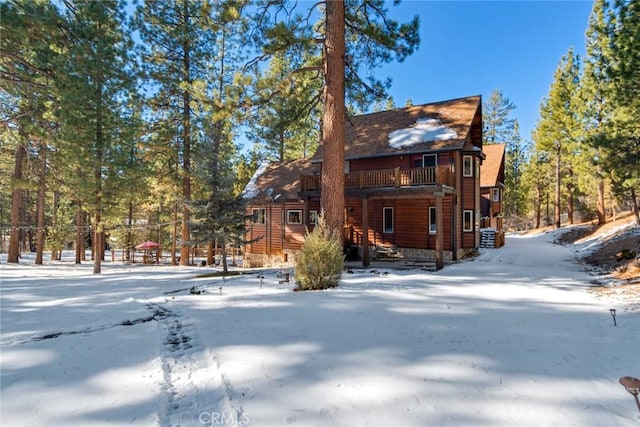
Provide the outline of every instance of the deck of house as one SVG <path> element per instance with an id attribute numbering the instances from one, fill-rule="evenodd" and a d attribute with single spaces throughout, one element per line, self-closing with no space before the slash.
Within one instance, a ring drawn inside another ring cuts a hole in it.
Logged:
<path id="1" fill-rule="evenodd" d="M 397 188 L 434 185 L 445 185 L 450 187 L 454 187 L 455 179 L 454 172 L 448 167 L 398 168 L 393 169 L 371 170 L 362 170 L 345 173 L 345 190 L 362 189 Z M 321 190 L 321 176 L 319 173 L 302 175 L 300 179 L 301 192 Z"/>

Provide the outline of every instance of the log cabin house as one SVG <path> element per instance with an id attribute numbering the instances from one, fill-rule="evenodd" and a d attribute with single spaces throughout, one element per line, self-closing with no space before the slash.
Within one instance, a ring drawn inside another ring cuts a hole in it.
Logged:
<path id="1" fill-rule="evenodd" d="M 481 165 L 485 157 L 482 144 L 482 104 L 480 95 L 350 117 L 347 121 L 345 149 L 345 247 L 348 256 L 361 258 L 366 266 L 372 257 L 387 256 L 409 260 L 435 260 L 437 269 L 442 268 L 445 260 L 456 260 L 480 247 L 481 191 Z M 322 144 L 312 158 L 262 167 L 256 172 L 245 193 L 248 203 L 247 209 L 253 216 L 245 250 L 245 266 L 259 266 L 292 265 L 295 261 L 295 253 L 302 245 L 306 227 L 312 227 L 320 209 L 320 178 L 323 156 Z"/>
<path id="2" fill-rule="evenodd" d="M 488 247 L 500 247 L 504 245 L 503 219 L 504 215 L 503 209 L 504 183 L 505 151 L 506 144 L 485 144 L 482 150 L 486 157 L 481 166 L 480 195 L 481 193 L 481 213 L 480 224 L 482 236 L 481 237 L 481 246 Z"/>

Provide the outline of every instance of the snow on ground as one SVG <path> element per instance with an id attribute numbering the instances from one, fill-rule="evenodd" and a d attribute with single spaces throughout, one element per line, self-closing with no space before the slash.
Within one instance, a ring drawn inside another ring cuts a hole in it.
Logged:
<path id="1" fill-rule="evenodd" d="M 197 274 L 210 269 L 103 263 L 103 275 L 91 275 L 92 266 L 61 262 L 40 266 L 7 264 L 1 260 L 0 419 L 1 426 L 217 426 L 454 426 L 638 426 L 640 417 L 633 398 L 617 382 L 624 375 L 639 376 L 640 312 L 627 309 L 623 302 L 604 299 L 587 292 L 591 278 L 569 248 L 552 244 L 552 234 L 525 237 L 509 236 L 505 248 L 481 251 L 480 256 L 433 273 L 420 270 L 358 269 L 344 275 L 340 288 L 319 292 L 292 292 L 293 284 L 279 284 L 276 270 L 265 270 L 263 287 L 257 273 L 224 278 L 197 278 Z M 617 326 L 613 325 L 609 309 L 617 308 Z M 206 292 L 197 296 L 188 292 L 193 286 Z"/>

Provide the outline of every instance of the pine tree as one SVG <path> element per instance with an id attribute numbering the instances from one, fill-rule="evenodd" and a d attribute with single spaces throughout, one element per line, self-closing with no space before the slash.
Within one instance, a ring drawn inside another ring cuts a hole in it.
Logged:
<path id="1" fill-rule="evenodd" d="M 289 52 L 279 52 L 274 55 L 269 64 L 269 68 L 256 82 L 256 91 L 265 101 L 257 100 L 254 117 L 250 121 L 251 131 L 248 136 L 257 143 L 266 158 L 280 162 L 308 157 L 315 151 L 319 137 L 319 130 L 322 88 L 321 81 L 318 77 L 319 69 L 309 72 L 297 72 L 301 69 L 319 68 L 316 63 L 319 58 L 297 59 Z"/>
<path id="2" fill-rule="evenodd" d="M 521 218 L 526 214 L 527 198 L 528 189 L 524 181 L 523 176 L 527 160 L 527 149 L 522 140 L 517 119 L 514 119 L 512 131 L 511 135 L 506 136 L 505 169 L 505 180 L 504 209 L 505 215 L 509 220 L 517 229 L 521 229 Z"/>
<path id="3" fill-rule="evenodd" d="M 515 119 L 511 117 L 512 112 L 517 108 L 509 99 L 504 96 L 502 91 L 495 89 L 492 93 L 488 100 L 483 103 L 483 143 L 487 144 L 500 143 L 507 143 L 509 137 L 513 135 Z"/>
<path id="4" fill-rule="evenodd" d="M 192 149 L 198 134 L 196 118 L 193 113 L 200 108 L 194 95 L 204 83 L 209 49 L 213 49 L 213 39 L 209 30 L 209 3 L 204 1 L 178 0 L 164 0 L 160 1 L 146 2 L 137 8 L 135 21 L 144 45 L 141 48 L 149 85 L 153 89 L 149 101 L 156 128 L 167 129 L 179 129 L 175 139 L 161 141 L 176 150 L 176 158 L 180 159 L 180 171 L 175 171 L 181 178 L 181 199 L 182 207 L 180 257 L 180 265 L 187 265 L 189 260 L 189 249 L 190 233 L 188 225 L 190 217 L 189 206 L 192 196 Z"/>
<path id="5" fill-rule="evenodd" d="M 596 205 L 597 218 L 600 225 L 606 223 L 605 200 L 605 194 L 606 180 L 602 162 L 602 140 L 606 134 L 606 127 L 611 118 L 611 106 L 608 100 L 611 82 L 606 72 L 611 64 L 611 29 L 606 15 L 609 9 L 608 1 L 604 0 L 596 0 L 589 18 L 589 26 L 587 30 L 586 55 L 584 62 L 584 70 L 581 80 L 580 91 L 585 133 L 585 149 L 589 148 L 589 153 L 592 158 L 591 165 L 595 166 L 596 178 L 595 186 L 597 190 Z"/>
<path id="6" fill-rule="evenodd" d="M 131 65 L 127 60 L 132 44 L 125 27 L 124 3 L 113 1 L 78 1 L 64 3 L 68 39 L 68 51 L 60 70 L 67 77 L 58 79 L 56 89 L 59 102 L 57 117 L 61 124 L 61 151 L 65 152 L 69 167 L 68 178 L 76 192 L 76 197 L 91 216 L 92 222 L 92 240 L 94 256 L 94 274 L 100 274 L 105 244 L 105 221 L 113 205 L 113 190 L 118 187 L 117 181 L 121 178 L 118 168 L 122 163 L 120 158 L 123 130 L 122 111 L 126 109 L 126 102 L 134 88 Z M 82 246 L 79 240 L 76 246 Z"/>
<path id="7" fill-rule="evenodd" d="M 604 166 L 608 169 L 615 193 L 629 201 L 637 224 L 640 225 L 639 203 L 638 199 L 640 190 L 640 114 L 640 5 L 636 2 L 615 1 L 615 18 L 612 18 L 611 51 L 611 66 L 607 69 L 611 84 L 611 103 L 614 107 L 607 137 L 601 140 Z"/>
<path id="8" fill-rule="evenodd" d="M 346 116 L 345 91 L 349 103 L 362 110 L 378 99 L 386 99 L 391 79 L 379 80 L 374 71 L 382 64 L 393 60 L 402 61 L 416 49 L 419 43 L 418 16 L 405 25 L 388 17 L 388 11 L 383 0 L 361 1 L 339 1 L 316 3 L 306 14 L 286 13 L 291 11 L 282 0 L 271 2 L 257 10 L 257 43 L 262 46 L 266 57 L 276 52 L 294 47 L 309 50 L 321 40 L 324 57 L 324 109 L 321 134 L 324 153 L 322 175 L 321 207 L 325 212 L 327 224 L 334 230 L 342 232 L 344 199 L 344 140 Z M 308 21 L 317 5 L 324 5 L 324 13 L 320 25 L 314 26 Z M 267 22 L 273 10 L 286 14 L 287 21 Z"/>
<path id="9" fill-rule="evenodd" d="M 306 290 L 321 290 L 338 286 L 344 265 L 344 258 L 341 234 L 330 228 L 324 219 L 324 215 L 320 214 L 315 228 L 306 234 L 304 246 L 297 256 L 295 275 L 296 286 L 295 290 L 299 291 Z"/>
<path id="10" fill-rule="evenodd" d="M 10 242 L 7 262 L 18 263 L 21 234 L 21 226 L 25 224 L 26 210 L 24 204 L 29 186 L 29 176 L 25 169 L 31 153 L 45 153 L 40 149 L 43 142 L 52 138 L 49 114 L 53 103 L 52 83 L 56 69 L 56 63 L 62 49 L 61 35 L 58 29 L 59 15 L 55 7 L 47 3 L 37 3 L 26 1 L 18 1 L 11 3 L 0 3 L 0 34 L 0 72 L 2 111 L 3 121 L 9 125 L 2 134 L 15 140 L 12 172 L 4 176 L 11 176 Z M 32 224 L 39 232 L 38 257 L 37 262 L 41 263 L 41 255 L 44 244 L 43 201 L 41 196 L 39 210 L 40 225 Z"/>
<path id="11" fill-rule="evenodd" d="M 562 59 L 555 73 L 548 97 L 544 99 L 541 107 L 540 118 L 533 134 L 537 152 L 547 152 L 549 161 L 553 162 L 555 171 L 554 208 L 554 223 L 556 227 L 560 227 L 563 189 L 569 190 L 566 196 L 570 223 L 573 221 L 572 209 L 573 205 L 574 169 L 572 154 L 577 150 L 578 138 L 580 130 L 580 123 L 576 107 L 579 77 L 579 61 L 571 48 L 568 53 Z"/>

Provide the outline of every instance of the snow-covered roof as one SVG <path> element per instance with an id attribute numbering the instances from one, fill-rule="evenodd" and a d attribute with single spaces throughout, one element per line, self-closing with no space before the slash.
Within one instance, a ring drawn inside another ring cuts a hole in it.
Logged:
<path id="1" fill-rule="evenodd" d="M 257 196 L 260 189 L 258 188 L 257 183 L 258 178 L 266 171 L 269 166 L 269 162 L 263 162 L 254 173 L 252 177 L 246 186 L 242 194 L 243 198 L 247 199 L 251 199 Z"/>
<path id="2" fill-rule="evenodd" d="M 266 203 L 272 203 L 277 196 L 279 201 L 298 199 L 298 193 L 300 190 L 300 175 L 311 173 L 315 170 L 308 159 L 299 159 L 291 161 L 272 163 L 265 163 L 260 166 L 245 189 L 243 197 L 253 203 L 261 204 Z"/>
<path id="3" fill-rule="evenodd" d="M 393 131 L 389 135 L 389 145 L 394 148 L 399 148 L 408 147 L 419 143 L 443 140 L 448 140 L 457 138 L 457 132 L 441 123 L 438 119 L 430 118 L 421 118 L 416 121 L 415 125 L 410 127 Z"/>
<path id="4" fill-rule="evenodd" d="M 481 96 L 471 96 L 469 97 L 413 106 L 349 117 L 345 129 L 345 160 L 429 152 L 447 150 L 462 150 L 466 147 L 481 146 L 482 130 Z M 312 159 L 314 163 L 321 162 L 324 156 L 324 145 L 321 145 Z"/>

